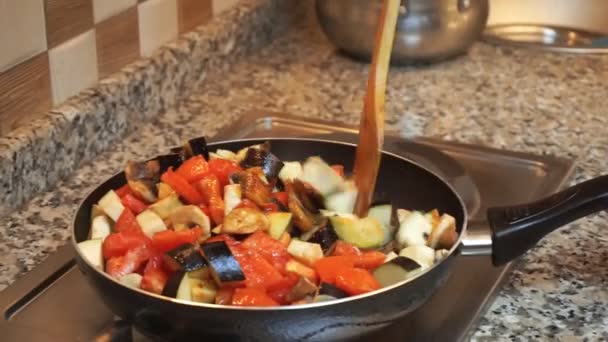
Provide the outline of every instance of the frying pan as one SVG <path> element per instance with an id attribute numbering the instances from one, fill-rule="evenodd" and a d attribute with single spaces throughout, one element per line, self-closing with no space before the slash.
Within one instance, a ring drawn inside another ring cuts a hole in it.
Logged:
<path id="1" fill-rule="evenodd" d="M 76 247 L 78 266 L 109 308 L 117 315 L 132 322 L 143 333 L 157 340 L 181 340 L 202 339 L 228 341 L 327 341 L 353 338 L 383 327 L 413 311 L 428 299 L 447 281 L 457 254 L 491 254 L 493 263 L 499 265 L 514 259 L 532 247 L 545 235 L 557 228 L 580 217 L 608 208 L 608 176 L 603 176 L 577 185 L 535 203 L 488 209 L 488 217 L 492 235 L 471 237 L 466 234 L 467 212 L 462 200 L 452 187 L 433 172 L 410 160 L 383 151 L 376 192 L 387 194 L 396 207 L 423 210 L 438 209 L 455 217 L 459 238 L 445 259 L 413 278 L 374 292 L 330 302 L 323 302 L 298 306 L 287 306 L 267 308 L 222 306 L 218 305 L 186 302 L 153 294 L 123 285 L 87 262 Z M 251 139 L 222 142 L 208 145 L 213 150 L 218 148 L 236 150 L 270 140 L 273 153 L 283 160 L 302 160 L 310 156 L 320 155 L 326 162 L 343 164 L 347 170 L 352 169 L 356 145 L 317 139 L 278 139 Z M 75 244 L 88 238 L 91 208 L 109 189 L 115 189 L 125 184 L 124 173 L 119 173 L 95 188 L 78 207 L 73 223 L 72 240 Z"/>

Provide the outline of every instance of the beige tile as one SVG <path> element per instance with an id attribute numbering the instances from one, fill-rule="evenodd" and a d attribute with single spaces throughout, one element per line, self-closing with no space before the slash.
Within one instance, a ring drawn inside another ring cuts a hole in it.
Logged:
<path id="1" fill-rule="evenodd" d="M 45 113 L 51 107 L 51 90 L 49 74 L 49 66 L 47 53 L 45 52 L 0 73 L 0 136 L 4 135 L 15 128 Z"/>
<path id="2" fill-rule="evenodd" d="M 131 8 L 96 25 L 96 30 L 97 52 L 100 78 L 119 70 L 125 65 L 139 57 L 139 40 L 137 10 L 136 6 Z"/>
<path id="3" fill-rule="evenodd" d="M 52 48 L 92 28 L 93 26 L 93 19 L 92 0 L 45 0 L 46 27 L 48 47 Z"/>
<path id="4" fill-rule="evenodd" d="M 177 37 L 178 30 L 177 19 L 177 7 L 176 0 L 148 0 L 138 5 L 138 12 L 140 43 L 140 52 L 142 56 L 149 56 L 159 47 L 165 43 Z"/>
<path id="5" fill-rule="evenodd" d="M 21 62 L 46 50 L 46 40 L 45 29 L 44 8 L 41 0 L 0 0 L 0 47 L 2 47 L 0 54 L 0 72 L 4 71 Z"/>
<path id="6" fill-rule="evenodd" d="M 202 24 L 210 19 L 212 15 L 212 0 L 178 0 L 178 24 L 180 33 L 192 30 L 197 26 Z"/>
<path id="7" fill-rule="evenodd" d="M 71 96 L 90 86 L 94 85 L 98 78 L 97 55 L 96 50 L 95 29 L 86 32 L 50 50 L 49 51 L 49 57 L 53 100 L 54 104 L 60 103 Z"/>
<path id="8" fill-rule="evenodd" d="M 212 3 L 213 10 L 213 14 L 216 15 L 235 6 L 239 1 L 240 0 L 213 0 L 213 5 Z"/>
<path id="9" fill-rule="evenodd" d="M 98 23 L 122 12 L 137 4 L 137 0 L 93 0 L 93 8 L 94 22 Z"/>

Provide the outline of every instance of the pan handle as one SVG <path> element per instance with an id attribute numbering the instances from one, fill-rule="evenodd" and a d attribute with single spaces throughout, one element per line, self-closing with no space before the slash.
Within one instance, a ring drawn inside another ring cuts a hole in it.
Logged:
<path id="1" fill-rule="evenodd" d="M 553 195 L 537 201 L 525 204 L 510 206 L 489 208 L 487 214 L 489 224 L 492 231 L 492 261 L 495 266 L 504 264 L 514 259 L 536 245 L 541 238 L 556 229 L 575 220 L 593 213 L 608 209 L 608 174 L 584 182 L 566 189 Z"/>

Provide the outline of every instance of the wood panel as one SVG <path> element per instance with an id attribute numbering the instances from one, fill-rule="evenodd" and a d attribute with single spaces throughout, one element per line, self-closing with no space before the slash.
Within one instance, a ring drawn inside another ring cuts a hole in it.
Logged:
<path id="1" fill-rule="evenodd" d="M 100 78 L 106 76 L 119 70 L 124 66 L 139 57 L 139 34 L 137 8 L 133 7 L 121 13 L 101 22 L 96 25 L 96 30 L 97 52 Z"/>
<path id="2" fill-rule="evenodd" d="M 92 0 L 45 0 L 45 5 L 46 27 L 48 48 L 51 48 L 92 28 L 94 24 L 93 17 L 93 9 Z"/>
<path id="3" fill-rule="evenodd" d="M 181 33 L 192 30 L 197 26 L 207 22 L 212 16 L 212 0 L 178 0 L 178 18 L 179 32 Z"/>
<path id="4" fill-rule="evenodd" d="M 0 74 L 0 118 L 0 136 L 4 135 L 13 129 L 26 122 L 42 115 L 50 109 L 52 101 L 48 56 L 46 51 Z"/>

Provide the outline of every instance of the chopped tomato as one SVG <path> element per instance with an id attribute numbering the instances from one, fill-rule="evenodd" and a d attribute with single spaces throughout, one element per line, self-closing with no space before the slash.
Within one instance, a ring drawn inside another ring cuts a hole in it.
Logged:
<path id="1" fill-rule="evenodd" d="M 368 270 L 357 268 L 346 268 L 338 271 L 336 275 L 335 282 L 336 286 L 350 295 L 356 295 L 376 290 L 381 287 L 378 282 Z"/>
<path id="2" fill-rule="evenodd" d="M 169 274 L 162 269 L 160 263 L 154 262 L 151 259 L 146 266 L 143 273 L 143 277 L 141 283 L 141 288 L 147 291 L 152 292 L 157 294 L 161 294 L 169 278 Z"/>
<path id="3" fill-rule="evenodd" d="M 288 196 L 287 192 L 274 192 L 270 195 L 272 195 L 272 197 L 279 201 L 279 202 L 285 206 L 289 205 L 288 204 Z"/>
<path id="4" fill-rule="evenodd" d="M 288 273 L 281 282 L 276 284 L 267 290 L 267 295 L 277 302 L 283 305 L 285 304 L 289 304 L 287 297 L 291 291 L 294 286 L 295 286 L 299 279 L 297 275 L 292 273 Z"/>
<path id="5" fill-rule="evenodd" d="M 274 212 L 278 212 L 279 210 L 279 208 L 277 204 L 272 202 L 270 202 L 262 205 L 262 210 L 267 213 Z"/>
<path id="6" fill-rule="evenodd" d="M 141 232 L 141 228 L 136 219 L 134 214 L 129 208 L 125 208 L 119 217 L 114 226 L 114 230 L 118 232 L 131 231 L 137 231 Z"/>
<path id="7" fill-rule="evenodd" d="M 224 305 L 229 305 L 232 303 L 232 299 L 235 289 L 230 287 L 223 287 L 218 290 L 218 291 L 215 298 L 215 304 Z"/>
<path id="8" fill-rule="evenodd" d="M 102 254 L 105 259 L 109 259 L 115 257 L 124 256 L 128 251 L 141 246 L 149 246 L 149 238 L 139 231 L 124 231 L 122 232 L 112 233 L 105 238 L 102 245 Z"/>
<path id="9" fill-rule="evenodd" d="M 245 198 L 246 199 L 242 199 L 241 202 L 234 208 L 245 208 L 260 209 L 254 202 L 250 200 Z"/>
<path id="10" fill-rule="evenodd" d="M 255 251 L 274 266 L 278 270 L 284 274 L 285 265 L 291 258 L 287 251 L 286 247 L 279 241 L 262 231 L 257 231 L 251 235 L 242 243 L 242 247 Z"/>
<path id="11" fill-rule="evenodd" d="M 267 295 L 263 289 L 255 288 L 237 288 L 234 292 L 232 299 L 232 304 L 239 306 L 275 306 L 279 305 L 277 302 Z"/>
<path id="12" fill-rule="evenodd" d="M 370 250 L 371 251 L 366 251 L 356 257 L 354 262 L 356 267 L 372 270 L 380 266 L 385 262 L 386 256 L 384 253 L 378 251 Z"/>
<path id="13" fill-rule="evenodd" d="M 222 187 L 229 184 L 229 178 L 233 173 L 237 171 L 241 171 L 243 169 L 239 165 L 231 161 L 226 160 L 222 159 L 213 159 L 208 162 L 209 171 L 217 176 L 219 180 Z"/>
<path id="14" fill-rule="evenodd" d="M 199 227 L 195 227 L 195 228 L 177 231 L 171 230 L 166 230 L 155 233 L 152 239 L 151 243 L 155 250 L 162 253 L 167 252 L 181 245 L 188 243 L 193 243 L 203 234 L 203 230 Z"/>
<path id="15" fill-rule="evenodd" d="M 354 263 L 353 258 L 349 256 L 328 256 L 330 257 L 325 257 L 319 260 L 314 264 L 314 268 L 317 273 L 319 277 L 321 282 L 331 283 L 335 283 L 335 278 L 339 271 L 348 268 L 354 268 Z"/>
<path id="16" fill-rule="evenodd" d="M 361 255 L 361 252 L 358 247 L 355 246 L 349 243 L 345 242 L 341 240 L 338 240 L 332 253 L 332 255 L 336 256 Z"/>
<path id="17" fill-rule="evenodd" d="M 282 274 L 269 262 L 262 256 L 254 250 L 245 248 L 241 245 L 228 245 L 233 255 L 237 260 L 245 276 L 245 287 L 267 288 L 271 287 L 281 282 L 283 278 Z"/>
<path id="18" fill-rule="evenodd" d="M 133 194 L 133 192 L 128 184 L 126 184 L 124 185 L 118 189 L 115 190 L 115 193 L 121 198 L 128 194 Z"/>
<path id="19" fill-rule="evenodd" d="M 108 274 L 113 277 L 118 278 L 127 274 L 135 272 L 150 256 L 149 248 L 145 245 L 140 245 L 127 251 L 125 255 L 115 256 L 109 259 L 106 263 L 106 267 L 105 269 Z"/>
<path id="20" fill-rule="evenodd" d="M 195 184 L 196 188 L 203 196 L 204 200 L 208 207 L 211 218 L 216 225 L 223 224 L 225 205 L 222 196 L 222 189 L 218 177 L 214 174 L 207 174 Z"/>
<path id="21" fill-rule="evenodd" d="M 185 161 L 175 172 L 187 181 L 187 182 L 192 183 L 197 181 L 203 178 L 209 171 L 209 167 L 207 162 L 202 155 L 197 155 Z"/>
<path id="22" fill-rule="evenodd" d="M 234 245 L 238 245 L 241 243 L 240 242 L 234 239 L 231 235 L 225 234 L 221 234 L 214 236 L 206 240 L 205 239 L 205 243 L 208 243 L 220 241 L 224 241 L 230 247 Z"/>
<path id="23" fill-rule="evenodd" d="M 131 211 L 136 215 L 147 209 L 148 206 L 142 201 L 137 198 L 133 195 L 129 193 L 128 193 L 122 197 L 121 198 L 121 202 L 126 209 L 127 207 Z"/>
<path id="24" fill-rule="evenodd" d="M 161 180 L 169 185 L 177 194 L 185 199 L 188 203 L 193 204 L 198 204 L 203 202 L 203 198 L 199 192 L 182 177 L 173 171 L 171 167 L 161 176 Z"/>
<path id="25" fill-rule="evenodd" d="M 331 167 L 339 176 L 344 177 L 344 166 L 339 164 L 333 164 L 335 165 L 331 165 Z"/>

